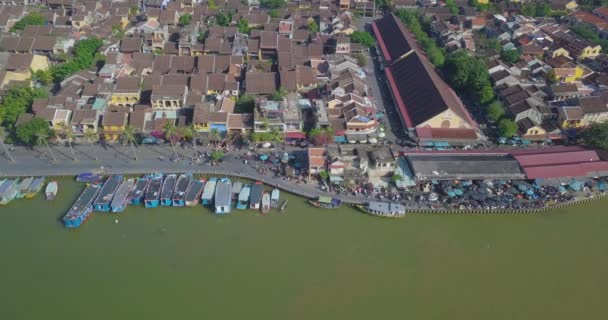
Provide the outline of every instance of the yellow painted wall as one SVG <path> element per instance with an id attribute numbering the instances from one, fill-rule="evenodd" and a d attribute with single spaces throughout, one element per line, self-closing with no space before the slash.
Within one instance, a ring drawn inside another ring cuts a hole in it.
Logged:
<path id="1" fill-rule="evenodd" d="M 526 131 L 525 135 L 542 135 L 546 134 L 546 132 L 543 128 L 536 126 L 530 128 Z"/>
<path id="2" fill-rule="evenodd" d="M 446 120 L 450 121 L 450 128 L 471 128 L 470 124 L 464 120 L 459 116 L 450 110 L 446 110 L 432 118 L 423 123 L 418 126 L 421 127 L 428 125 L 432 128 L 442 128 L 442 123 Z"/>
<path id="3" fill-rule="evenodd" d="M 601 53 L 601 46 L 598 45 L 594 47 L 586 47 L 583 51 L 579 58 L 580 59 L 590 58 L 594 58 Z"/>
<path id="4" fill-rule="evenodd" d="M 571 58 L 568 51 L 562 48 L 559 48 L 553 52 L 552 57 L 554 58 L 558 56 L 564 56 L 570 58 Z"/>
<path id="5" fill-rule="evenodd" d="M 127 104 L 127 103 L 132 105 L 137 103 L 138 102 L 140 97 L 139 93 L 135 94 L 114 93 L 111 98 L 110 100 L 111 104 L 117 105 L 120 104 Z"/>
<path id="6" fill-rule="evenodd" d="M 582 78 L 584 71 L 584 70 L 579 67 L 576 67 L 575 70 L 574 75 L 567 77 L 565 77 L 563 81 L 567 83 L 573 82 L 578 80 Z"/>

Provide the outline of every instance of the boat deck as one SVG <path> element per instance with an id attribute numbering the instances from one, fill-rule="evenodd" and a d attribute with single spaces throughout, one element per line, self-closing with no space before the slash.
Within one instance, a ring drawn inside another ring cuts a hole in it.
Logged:
<path id="1" fill-rule="evenodd" d="M 261 204 L 264 188 L 262 184 L 253 184 L 251 188 L 250 194 L 250 201 L 251 205 L 258 207 Z"/>
<path id="2" fill-rule="evenodd" d="M 134 184 L 134 180 L 132 179 L 127 179 L 122 182 L 117 190 L 113 199 L 111 203 L 111 207 L 113 208 L 117 208 L 126 204 L 128 198 L 129 192 L 133 186 Z"/>
<path id="3" fill-rule="evenodd" d="M 185 201 L 188 202 L 198 202 L 198 197 L 200 194 L 204 186 L 203 182 L 199 180 L 194 180 L 190 185 L 185 195 Z"/>
<path id="4" fill-rule="evenodd" d="M 212 200 L 215 193 L 216 186 L 217 182 L 217 178 L 212 178 L 205 184 L 201 198 L 204 201 L 210 201 Z"/>
<path id="5" fill-rule="evenodd" d="M 122 175 L 116 175 L 110 177 L 104 184 L 98 196 L 95 200 L 93 204 L 96 206 L 109 204 L 110 203 L 123 179 Z"/>
<path id="6" fill-rule="evenodd" d="M 64 219 L 72 219 L 76 218 L 83 213 L 86 209 L 92 205 L 94 199 L 100 194 L 101 188 L 97 185 L 88 185 L 85 189 L 77 199 L 69 210 Z"/>
<path id="7" fill-rule="evenodd" d="M 163 181 L 162 177 L 160 178 L 154 178 L 150 180 L 145 196 L 145 200 L 155 200 L 159 198 L 160 193 L 160 189 Z"/>
<path id="8" fill-rule="evenodd" d="M 183 174 L 184 175 L 180 175 L 175 186 L 175 190 L 173 196 L 174 200 L 180 200 L 185 199 L 186 191 L 187 191 L 191 181 L 191 175 Z"/>
<path id="9" fill-rule="evenodd" d="M 165 179 L 162 186 L 161 195 L 161 199 L 171 199 L 173 194 L 176 182 L 177 176 L 173 174 L 172 175 L 168 175 Z"/>
<path id="10" fill-rule="evenodd" d="M 43 177 L 36 177 L 29 187 L 27 193 L 30 194 L 34 194 L 39 192 L 44 184 L 45 178 Z"/>
<path id="11" fill-rule="evenodd" d="M 134 188 L 129 192 L 128 199 L 133 199 L 142 197 L 148 184 L 149 179 L 145 178 L 141 178 L 136 181 Z"/>

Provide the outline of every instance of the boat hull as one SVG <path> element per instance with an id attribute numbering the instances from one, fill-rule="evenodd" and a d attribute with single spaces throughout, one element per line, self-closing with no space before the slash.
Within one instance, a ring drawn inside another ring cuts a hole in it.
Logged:
<path id="1" fill-rule="evenodd" d="M 161 201 L 157 199 L 155 200 L 145 200 L 145 207 L 148 208 L 157 208 L 159 206 L 160 202 Z"/>

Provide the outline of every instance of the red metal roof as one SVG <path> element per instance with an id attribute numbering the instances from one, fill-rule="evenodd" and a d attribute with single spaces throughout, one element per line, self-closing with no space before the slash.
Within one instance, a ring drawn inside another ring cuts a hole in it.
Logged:
<path id="1" fill-rule="evenodd" d="M 581 151 L 550 153 L 540 153 L 524 155 L 515 155 L 515 157 L 522 167 L 545 165 L 554 165 L 574 163 L 580 163 L 598 161 L 600 160 L 596 152 L 592 150 L 583 150 Z"/>

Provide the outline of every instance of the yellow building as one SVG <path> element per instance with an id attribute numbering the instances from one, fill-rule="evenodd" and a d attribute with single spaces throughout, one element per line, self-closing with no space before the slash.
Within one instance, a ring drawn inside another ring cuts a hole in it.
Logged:
<path id="1" fill-rule="evenodd" d="M 595 123 L 602 123 L 608 121 L 608 95 L 605 94 L 600 96 L 593 96 L 579 97 L 576 101 L 572 101 L 569 106 L 563 106 L 558 109 L 558 117 L 561 128 L 578 128 L 587 127 Z"/>
<path id="2" fill-rule="evenodd" d="M 141 93 L 141 77 L 121 77 L 117 79 L 114 90 L 110 99 L 110 104 L 115 106 L 122 107 L 131 107 L 135 105 L 139 102 Z"/>
<path id="3" fill-rule="evenodd" d="M 126 127 L 128 122 L 128 112 L 125 111 L 111 112 L 108 111 L 103 114 L 102 123 L 102 134 L 103 138 L 107 141 L 116 141 L 120 138 Z"/>

